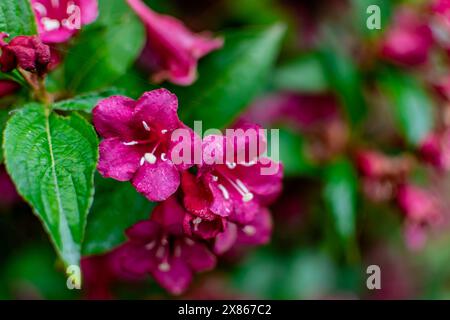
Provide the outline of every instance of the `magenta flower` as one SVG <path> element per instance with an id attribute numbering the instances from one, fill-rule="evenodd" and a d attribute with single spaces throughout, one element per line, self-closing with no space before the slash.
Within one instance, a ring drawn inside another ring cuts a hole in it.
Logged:
<path id="1" fill-rule="evenodd" d="M 0 80 L 0 98 L 11 94 L 18 90 L 20 87 L 21 86 L 17 83 L 13 81 L 9 80 Z"/>
<path id="2" fill-rule="evenodd" d="M 419 151 L 424 161 L 430 164 L 437 169 L 442 171 L 446 171 L 450 169 L 450 130 L 446 130 L 441 132 L 434 132 L 428 135 L 421 145 Z"/>
<path id="3" fill-rule="evenodd" d="M 217 235 L 214 245 L 214 252 L 219 255 L 223 254 L 235 246 L 252 245 L 262 245 L 268 243 L 271 237 L 272 229 L 272 219 L 269 210 L 263 207 L 253 216 L 253 219 L 244 223 L 238 221 L 240 220 L 229 219 L 223 232 Z"/>
<path id="4" fill-rule="evenodd" d="M 122 248 L 121 265 L 123 270 L 139 276 L 147 273 L 151 274 L 160 285 L 173 294 L 180 294 L 185 291 L 191 282 L 194 273 L 210 270 L 215 267 L 216 259 L 205 244 L 185 235 L 183 231 L 183 223 L 185 212 L 174 196 L 159 204 L 154 210 L 150 220 L 141 221 L 130 228 L 126 231 L 129 240 Z"/>
<path id="5" fill-rule="evenodd" d="M 247 137 L 243 136 L 235 138 L 220 135 L 211 135 L 204 138 L 203 143 L 203 164 L 199 169 L 197 187 L 202 188 L 201 193 L 206 195 L 201 201 L 186 201 L 186 199 L 195 199 L 191 193 L 200 193 L 194 187 L 189 190 L 185 190 L 185 205 L 188 211 L 199 214 L 210 211 L 215 214 L 224 217 L 231 217 L 236 221 L 244 224 L 253 220 L 256 213 L 260 211 L 260 206 L 266 206 L 273 202 L 280 192 L 282 187 L 281 183 L 283 171 L 281 164 L 275 164 L 272 160 L 260 156 L 265 150 L 266 143 L 261 134 Z M 245 161 L 239 162 L 238 155 L 248 150 L 249 143 L 258 144 L 257 153 L 251 158 L 249 153 L 245 154 Z M 234 144 L 234 153 L 231 160 L 227 152 L 227 145 Z M 264 168 L 275 168 L 271 174 L 264 174 Z M 248 139 L 255 139 L 258 141 L 249 141 Z M 246 127 L 242 130 L 251 129 L 250 127 Z M 254 126 L 255 131 L 260 127 Z M 213 151 L 223 150 L 217 153 Z"/>
<path id="6" fill-rule="evenodd" d="M 433 32 L 434 38 L 435 36 L 437 42 L 447 49 L 450 49 L 450 43 L 448 35 L 450 32 L 450 0 L 436 0 L 431 2 L 431 9 L 432 15 L 431 24 Z"/>
<path id="7" fill-rule="evenodd" d="M 415 66 L 425 63 L 428 59 L 429 53 L 433 43 L 433 38 L 431 30 L 427 24 L 423 22 L 423 18 L 406 9 L 398 12 L 393 19 L 394 24 L 391 28 L 387 30 L 386 36 L 382 45 L 381 53 L 382 57 L 394 63 L 406 66 Z"/>
<path id="8" fill-rule="evenodd" d="M 9 72 L 18 67 L 30 72 L 36 73 L 42 75 L 48 71 L 48 65 L 51 59 L 50 48 L 41 41 L 38 36 L 18 36 L 14 38 L 8 43 L 3 40 L 8 37 L 8 34 L 1 32 L 0 35 L 0 47 L 1 51 L 0 62 L 2 72 Z"/>
<path id="9" fill-rule="evenodd" d="M 219 38 L 212 39 L 208 34 L 194 34 L 181 22 L 173 17 L 159 14 L 155 12 L 148 7 L 140 0 L 127 0 L 128 4 L 138 15 L 145 25 L 147 32 L 147 42 L 142 54 L 140 61 L 144 67 L 153 73 L 153 81 L 158 83 L 167 80 L 179 85 L 189 85 L 193 83 L 198 75 L 196 73 L 198 60 L 210 52 L 223 46 L 223 40 Z"/>
<path id="10" fill-rule="evenodd" d="M 443 207 L 441 201 L 431 192 L 416 186 L 405 184 L 398 189 L 397 196 L 397 201 L 400 208 L 404 213 L 406 217 L 406 225 L 405 234 L 407 243 L 411 249 L 419 249 L 424 245 L 426 238 L 426 228 L 435 227 L 441 224 L 443 220 Z"/>
<path id="11" fill-rule="evenodd" d="M 175 144 L 171 140 L 171 133 L 178 128 L 184 128 L 183 124 L 179 119 L 177 114 L 178 102 L 177 97 L 165 89 L 158 89 L 143 94 L 137 101 L 121 96 L 114 96 L 103 100 L 93 109 L 93 122 L 97 131 L 105 139 L 100 143 L 99 150 L 100 156 L 98 166 L 98 170 L 103 176 L 122 181 L 130 180 L 137 191 L 143 194 L 151 201 L 161 201 L 166 199 L 176 191 L 180 182 L 179 168 L 171 161 L 170 150 Z"/>
<path id="12" fill-rule="evenodd" d="M 82 26 L 94 22 L 98 15 L 98 5 L 97 0 L 60 0 L 56 1 L 52 0 L 31 0 L 36 16 L 39 34 L 42 40 L 47 43 L 60 43 L 65 42 L 71 38 Z"/>

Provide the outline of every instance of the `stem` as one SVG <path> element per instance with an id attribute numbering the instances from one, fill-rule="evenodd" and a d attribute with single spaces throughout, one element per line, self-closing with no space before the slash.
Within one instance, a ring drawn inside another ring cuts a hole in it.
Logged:
<path id="1" fill-rule="evenodd" d="M 50 110 L 50 106 L 52 102 L 52 98 L 47 91 L 45 85 L 45 79 L 43 76 L 39 76 L 35 74 L 27 72 L 21 68 L 18 68 L 19 72 L 30 86 L 33 90 L 34 95 L 36 99 L 44 104 L 46 108 L 46 112 L 49 113 Z"/>

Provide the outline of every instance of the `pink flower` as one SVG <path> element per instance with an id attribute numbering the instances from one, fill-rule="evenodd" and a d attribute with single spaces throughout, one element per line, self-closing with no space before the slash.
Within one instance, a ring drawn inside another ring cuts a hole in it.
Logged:
<path id="1" fill-rule="evenodd" d="M 178 102 L 177 97 L 165 89 L 158 89 L 143 94 L 137 101 L 121 96 L 114 96 L 103 100 L 93 109 L 93 122 L 97 131 L 104 139 L 100 144 L 99 149 L 100 157 L 97 170 L 105 177 L 109 177 L 121 181 L 126 181 L 130 180 L 137 191 L 143 194 L 151 201 L 161 201 L 166 199 L 176 191 L 180 182 L 179 168 L 171 162 L 170 149 L 175 145 L 171 140 L 171 134 L 174 130 L 184 127 L 177 114 Z"/>
<path id="2" fill-rule="evenodd" d="M 8 34 L 2 32 L 0 35 L 0 47 L 1 51 L 0 62 L 2 72 L 9 72 L 18 67 L 30 72 L 36 73 L 42 75 L 48 71 L 48 65 L 51 59 L 50 48 L 46 45 L 42 43 L 38 36 L 18 36 L 14 38 L 8 43 L 3 40 L 8 37 Z"/>
<path id="3" fill-rule="evenodd" d="M 180 294 L 185 291 L 191 282 L 194 273 L 214 269 L 216 262 L 216 258 L 204 243 L 187 236 L 183 232 L 183 222 L 185 215 L 185 211 L 174 196 L 159 204 L 155 208 L 150 219 L 137 223 L 126 231 L 129 241 L 121 248 L 122 254 L 120 263 L 123 270 L 139 276 L 147 273 L 151 274 L 160 285 L 173 294 Z"/>
<path id="4" fill-rule="evenodd" d="M 181 22 L 173 17 L 159 14 L 155 12 L 148 7 L 140 0 L 127 0 L 128 3 L 141 19 L 145 25 L 147 32 L 147 43 L 142 53 L 141 60 L 143 66 L 153 72 L 153 81 L 160 82 L 167 80 L 179 85 L 189 85 L 195 82 L 197 65 L 198 60 L 210 52 L 223 46 L 223 40 L 218 38 L 214 39 L 206 34 L 194 34 Z"/>
<path id="5" fill-rule="evenodd" d="M 214 245 L 214 252 L 219 255 L 223 254 L 235 246 L 250 245 L 262 245 L 268 243 L 271 237 L 272 229 L 272 219 L 269 211 L 266 207 L 261 207 L 251 220 L 245 222 L 241 222 L 232 218 L 228 219 L 227 224 L 223 232 L 217 235 Z"/>
<path id="6" fill-rule="evenodd" d="M 33 5 L 37 20 L 39 33 L 42 40 L 47 43 L 58 43 L 65 42 L 71 38 L 82 26 L 94 22 L 98 15 L 98 5 L 97 0 L 31 0 Z"/>
<path id="7" fill-rule="evenodd" d="M 9 80 L 0 80 L 0 98 L 11 94 L 18 90 L 20 87 L 21 86 L 17 83 L 13 81 Z"/>
<path id="8" fill-rule="evenodd" d="M 450 130 L 446 130 L 442 132 L 435 132 L 428 135 L 421 145 L 419 151 L 424 161 L 430 164 L 439 170 L 446 171 L 450 169 Z"/>
<path id="9" fill-rule="evenodd" d="M 235 136 L 211 135 L 204 138 L 203 143 L 203 163 L 198 172 L 197 183 L 208 195 L 203 201 L 199 202 L 190 201 L 185 203 L 187 209 L 192 212 L 210 212 L 223 217 L 229 217 L 243 224 L 253 220 L 255 215 L 260 210 L 260 206 L 266 206 L 273 202 L 281 191 L 282 186 L 281 182 L 283 173 L 282 165 L 261 156 L 265 149 L 265 138 L 260 134 L 246 136 L 247 129 L 258 130 L 259 126 L 247 126 L 234 129 L 242 129 L 242 135 L 236 134 Z M 257 152 L 253 156 L 248 152 L 250 144 L 257 145 Z M 233 144 L 234 154 L 227 155 L 229 148 Z M 264 169 L 272 168 L 273 172 L 264 175 Z M 245 155 L 245 161 L 239 161 L 239 155 Z M 186 190 L 187 198 L 192 191 Z"/>
<path id="10" fill-rule="evenodd" d="M 431 23 L 433 34 L 439 44 L 443 46 L 444 48 L 449 49 L 450 47 L 450 42 L 448 36 L 450 32 L 450 0 L 436 0 L 432 2 L 431 7 L 432 16 Z"/>
<path id="11" fill-rule="evenodd" d="M 407 66 L 415 66 L 425 63 L 428 59 L 429 53 L 433 43 L 433 38 L 431 30 L 421 17 L 406 9 L 398 12 L 393 19 L 394 25 L 388 29 L 382 46 L 381 53 L 382 57 L 394 63 Z"/>
<path id="12" fill-rule="evenodd" d="M 419 249 L 424 245 L 426 238 L 426 229 L 430 227 L 435 227 L 441 224 L 443 220 L 443 207 L 441 201 L 432 193 L 422 188 L 411 185 L 405 184 L 398 189 L 397 196 L 397 201 L 400 208 L 404 213 L 406 217 L 406 225 L 405 234 L 407 243 L 411 249 Z"/>

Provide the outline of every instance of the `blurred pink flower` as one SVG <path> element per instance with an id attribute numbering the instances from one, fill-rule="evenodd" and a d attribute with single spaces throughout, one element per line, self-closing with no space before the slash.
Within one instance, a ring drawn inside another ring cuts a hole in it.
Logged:
<path id="1" fill-rule="evenodd" d="M 420 147 L 419 151 L 424 161 L 430 164 L 439 170 L 444 171 L 448 171 L 450 168 L 450 130 L 447 129 L 441 132 L 436 132 L 430 133 L 422 143 Z"/>
<path id="2" fill-rule="evenodd" d="M 21 199 L 19 195 L 16 190 L 16 188 L 6 170 L 4 166 L 0 166 L 0 207 L 8 208 L 19 202 Z"/>
<path id="3" fill-rule="evenodd" d="M 82 26 L 94 22 L 98 15 L 98 5 L 97 0 L 31 0 L 36 16 L 39 34 L 42 40 L 47 43 L 58 43 L 65 42 L 71 38 Z"/>
<path id="4" fill-rule="evenodd" d="M 9 37 L 7 33 L 1 32 L 0 35 L 0 47 L 1 51 L 0 62 L 2 72 L 9 72 L 18 67 L 30 72 L 36 73 L 42 75 L 48 71 L 48 66 L 51 59 L 50 48 L 42 42 L 38 36 L 20 36 L 14 37 L 8 44 L 3 40 Z"/>
<path id="5" fill-rule="evenodd" d="M 144 93 L 137 101 L 130 98 L 121 96 L 114 96 L 100 101 L 93 111 L 93 122 L 97 131 L 105 139 L 100 143 L 99 150 L 100 156 L 97 170 L 105 177 L 109 177 L 121 181 L 126 181 L 130 180 L 137 191 L 143 194 L 151 201 L 161 201 L 166 199 L 176 191 L 180 183 L 179 168 L 171 161 L 169 149 L 175 144 L 171 140 L 171 133 L 175 130 L 184 126 L 177 116 L 178 102 L 177 97 L 164 88 Z"/>
<path id="6" fill-rule="evenodd" d="M 204 243 L 186 236 L 183 231 L 183 220 L 186 213 L 174 196 L 161 203 L 153 210 L 150 220 L 140 221 L 126 231 L 129 241 L 121 247 L 120 263 L 122 270 L 138 276 L 150 273 L 160 285 L 173 294 L 180 294 L 185 291 L 191 282 L 194 273 L 214 269 L 216 262 L 216 258 Z"/>
<path id="7" fill-rule="evenodd" d="M 420 16 L 405 8 L 403 8 L 397 12 L 392 20 L 394 24 L 387 29 L 381 50 L 381 56 L 386 59 L 394 63 L 406 66 L 415 66 L 427 62 L 430 50 L 433 44 L 433 37 L 430 27 L 423 20 Z"/>
<path id="8" fill-rule="evenodd" d="M 405 215 L 406 219 L 405 235 L 408 246 L 412 249 L 420 249 L 425 244 L 427 228 L 439 226 L 443 221 L 443 205 L 439 198 L 437 197 L 431 192 L 416 186 L 405 184 L 398 188 L 397 195 L 397 203 Z"/>
<path id="9" fill-rule="evenodd" d="M 128 3 L 141 19 L 145 25 L 147 32 L 147 42 L 140 59 L 141 64 L 149 71 L 153 72 L 153 81 L 158 83 L 167 80 L 179 85 L 189 85 L 193 83 L 197 76 L 197 63 L 199 59 L 210 52 L 223 46 L 223 40 L 220 38 L 211 38 L 207 33 L 201 34 L 194 34 L 181 22 L 173 17 L 156 13 L 148 7 L 140 0 L 127 0 Z"/>

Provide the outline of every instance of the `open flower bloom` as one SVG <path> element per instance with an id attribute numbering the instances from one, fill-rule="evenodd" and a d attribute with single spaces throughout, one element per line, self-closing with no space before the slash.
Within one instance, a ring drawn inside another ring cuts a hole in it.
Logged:
<path id="1" fill-rule="evenodd" d="M 153 81 L 160 82 L 167 80 L 179 85 L 190 85 L 195 81 L 196 77 L 197 63 L 199 59 L 214 50 L 223 46 L 223 40 L 219 38 L 214 39 L 206 34 L 196 34 L 192 32 L 180 21 L 170 16 L 158 14 L 145 5 L 141 0 L 127 0 L 128 3 L 144 23 L 147 31 L 147 42 L 142 54 L 140 61 L 143 66 L 149 71 L 153 72 Z"/>
<path id="2" fill-rule="evenodd" d="M 425 63 L 428 59 L 429 53 L 433 43 L 433 36 L 430 28 L 421 18 L 414 13 L 406 9 L 398 12 L 393 20 L 394 24 L 387 32 L 382 46 L 381 53 L 382 57 L 397 64 L 408 66 L 415 66 Z"/>
<path id="3" fill-rule="evenodd" d="M 0 35 L 0 47 L 1 51 L 0 62 L 2 72 L 9 72 L 18 67 L 30 72 L 36 73 L 40 75 L 46 73 L 51 59 L 50 48 L 42 42 L 38 36 L 20 36 L 14 37 L 8 44 L 3 40 L 8 37 L 8 34 L 1 32 Z"/>
<path id="4" fill-rule="evenodd" d="M 97 170 L 105 177 L 109 177 L 121 181 L 126 181 L 130 180 L 137 191 L 143 194 L 151 201 L 161 201 L 166 199 L 176 191 L 180 182 L 179 168 L 171 161 L 170 150 L 176 143 L 171 141 L 171 134 L 174 130 L 185 127 L 177 116 L 178 101 L 175 95 L 164 89 L 159 89 L 144 93 L 137 101 L 130 98 L 121 96 L 114 96 L 103 100 L 93 109 L 93 122 L 97 131 L 105 139 L 100 143 L 99 150 L 100 156 Z"/>
<path id="5" fill-rule="evenodd" d="M 179 294 L 185 291 L 189 285 L 195 272 L 206 271 L 215 268 L 216 258 L 204 243 L 187 236 L 183 232 L 183 220 L 186 212 L 179 204 L 175 196 L 159 204 L 154 210 L 150 219 L 139 222 L 126 231 L 129 241 L 121 249 L 122 253 L 120 262 L 122 269 L 138 276 L 149 272 L 160 285 L 173 294 Z"/>
<path id="6" fill-rule="evenodd" d="M 426 238 L 426 229 L 430 227 L 435 227 L 439 225 L 443 222 L 443 207 L 441 201 L 431 192 L 412 185 L 405 184 L 400 187 L 397 193 L 397 201 L 400 208 L 404 213 L 406 217 L 406 224 L 405 235 L 408 246 L 412 249 L 419 249 L 424 245 Z"/>
<path id="7" fill-rule="evenodd" d="M 260 206 L 265 206 L 273 202 L 280 192 L 282 187 L 281 182 L 283 169 L 281 164 L 262 156 L 266 146 L 265 137 L 261 135 L 258 126 L 235 128 L 245 130 L 235 136 L 211 135 L 204 138 L 203 143 L 203 163 L 199 170 L 196 178 L 198 182 L 193 184 L 191 191 L 186 190 L 188 202 L 184 201 L 186 208 L 192 212 L 207 212 L 208 210 L 217 215 L 224 217 L 231 217 L 235 220 L 245 224 L 253 219 L 255 214 L 260 210 Z M 206 195 L 200 202 L 198 197 L 191 196 L 193 192 L 204 194 Z M 247 129 L 254 129 L 255 135 L 246 135 Z M 194 191 L 196 184 L 202 191 Z M 268 168 L 272 168 L 269 173 L 264 170 Z"/>
<path id="8" fill-rule="evenodd" d="M 52 0 L 32 0 L 32 4 L 35 12 L 38 25 L 39 34 L 42 40 L 47 43 L 60 43 L 65 42 L 71 38 L 82 26 L 93 22 L 98 17 L 98 5 L 97 0 L 60 0 L 56 1 Z"/>

